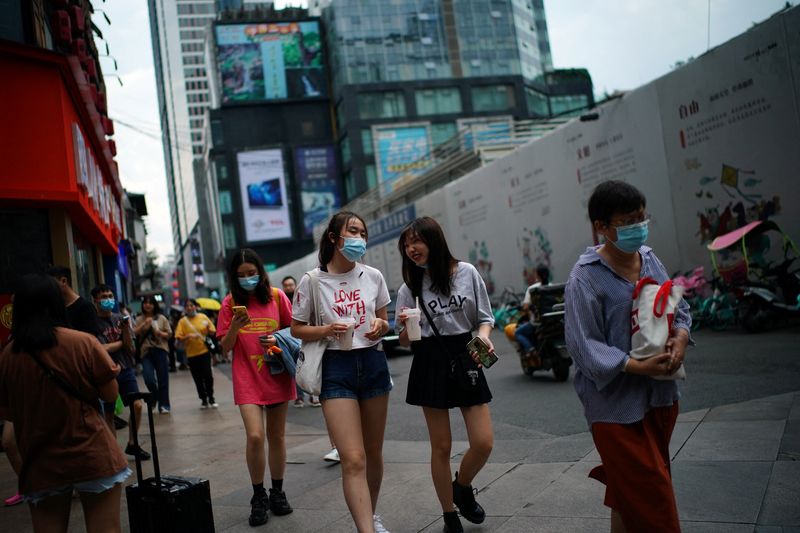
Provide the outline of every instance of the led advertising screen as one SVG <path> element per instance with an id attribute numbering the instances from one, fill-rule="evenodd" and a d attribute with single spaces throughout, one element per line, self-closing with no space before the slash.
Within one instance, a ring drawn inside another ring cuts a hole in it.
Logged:
<path id="1" fill-rule="evenodd" d="M 431 167 L 430 153 L 431 147 L 429 123 L 417 123 L 415 124 L 387 125 L 377 125 L 372 128 L 376 165 L 382 193 L 387 194 L 391 192 L 396 181 L 401 178 L 419 176 Z"/>
<path id="2" fill-rule="evenodd" d="M 298 147 L 295 151 L 295 171 L 300 188 L 303 213 L 304 237 L 312 237 L 314 226 L 330 217 L 341 205 L 341 197 L 335 155 L 335 150 L 333 146 L 314 146 L 312 147 Z"/>
<path id="3" fill-rule="evenodd" d="M 248 243 L 280 240 L 292 237 L 282 153 L 280 149 L 270 149 L 237 153 L 240 188 L 241 188 L 243 225 L 245 229 L 245 238 Z"/>
<path id="4" fill-rule="evenodd" d="M 295 22 L 216 25 L 217 61 L 220 80 L 222 104 L 271 100 L 317 98 L 327 94 L 320 27 L 317 21 Z"/>

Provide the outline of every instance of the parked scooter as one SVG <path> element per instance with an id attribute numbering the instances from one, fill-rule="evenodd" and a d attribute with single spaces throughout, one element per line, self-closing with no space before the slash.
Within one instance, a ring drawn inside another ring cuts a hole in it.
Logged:
<path id="1" fill-rule="evenodd" d="M 569 374 L 569 368 L 572 364 L 572 360 L 567 351 L 564 333 L 564 297 L 565 283 L 537 287 L 531 290 L 531 298 L 530 311 L 533 315 L 533 323 L 535 327 L 534 342 L 535 349 L 529 352 L 525 352 L 514 337 L 513 332 L 506 331 L 507 335 L 517 349 L 523 371 L 527 376 L 538 370 L 552 370 L 557 381 L 567 381 Z"/>
<path id="2" fill-rule="evenodd" d="M 773 221 L 754 221 L 715 239 L 707 247 L 711 253 L 712 262 L 717 273 L 727 283 L 737 285 L 742 291 L 739 318 L 745 329 L 750 332 L 759 332 L 783 319 L 800 315 L 800 271 L 792 266 L 800 251 L 789 236 Z M 776 266 L 766 258 L 769 252 L 781 252 L 780 263 Z M 721 261 L 727 257 L 727 264 Z"/>
<path id="3" fill-rule="evenodd" d="M 741 315 L 741 323 L 747 331 L 752 333 L 764 331 L 768 326 L 781 320 L 800 316 L 800 270 L 789 271 L 795 258 L 787 258 L 780 265 L 764 270 L 764 280 L 769 280 L 773 283 L 745 286 Z"/>

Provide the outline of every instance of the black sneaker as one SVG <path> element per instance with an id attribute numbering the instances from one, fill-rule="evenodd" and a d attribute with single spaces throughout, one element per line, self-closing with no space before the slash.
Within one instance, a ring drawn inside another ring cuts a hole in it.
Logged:
<path id="1" fill-rule="evenodd" d="M 205 399 L 203 399 L 201 405 L 201 409 L 208 409 L 209 405 L 208 401 Z"/>
<path id="2" fill-rule="evenodd" d="M 268 497 L 265 491 L 261 493 L 254 494 L 250 501 L 251 507 L 251 513 L 249 517 L 249 523 L 251 527 L 259 526 L 267 523 L 268 519 L 267 508 L 268 510 Z"/>
<path id="3" fill-rule="evenodd" d="M 119 430 L 128 427 L 128 422 L 116 415 L 114 415 L 114 423 L 115 429 Z"/>
<path id="4" fill-rule="evenodd" d="M 444 513 L 443 516 L 444 520 L 444 524 L 443 533 L 463 533 L 463 527 L 460 521 L 456 512 L 450 513 Z"/>
<path id="5" fill-rule="evenodd" d="M 132 444 L 128 444 L 125 450 L 125 454 L 137 457 L 142 461 L 149 460 L 151 457 L 151 455 L 140 447 L 136 446 Z"/>
<path id="6" fill-rule="evenodd" d="M 473 523 L 478 524 L 482 523 L 485 519 L 485 511 L 475 500 L 475 493 L 471 485 L 463 486 L 458 483 L 458 472 L 456 472 L 455 479 L 452 484 L 453 490 L 453 499 L 454 503 L 458 508 L 461 515 L 467 520 Z"/>
<path id="7" fill-rule="evenodd" d="M 277 516 L 287 515 L 293 512 L 293 510 L 289 504 L 285 494 L 285 492 L 271 488 L 269 491 L 269 505 L 271 512 Z"/>

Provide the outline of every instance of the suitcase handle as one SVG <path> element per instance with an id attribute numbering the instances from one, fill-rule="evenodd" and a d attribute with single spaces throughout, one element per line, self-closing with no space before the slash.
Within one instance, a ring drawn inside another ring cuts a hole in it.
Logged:
<path id="1" fill-rule="evenodd" d="M 134 402 L 137 400 L 143 400 L 147 410 L 151 442 L 151 452 L 153 463 L 156 486 L 160 488 L 161 484 L 161 478 L 155 434 L 153 412 L 151 401 L 153 397 L 152 393 L 146 392 L 136 392 L 127 395 L 130 407 L 131 417 L 130 426 L 132 433 L 134 444 L 138 453 L 139 448 L 139 443 Z M 141 485 L 143 478 L 141 460 L 137 452 L 135 458 L 135 463 L 138 481 Z"/>

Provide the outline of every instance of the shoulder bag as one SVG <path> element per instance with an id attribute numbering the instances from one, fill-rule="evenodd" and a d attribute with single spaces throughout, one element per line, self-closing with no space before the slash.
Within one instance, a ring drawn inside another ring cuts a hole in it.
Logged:
<path id="1" fill-rule="evenodd" d="M 298 386 L 307 393 L 316 396 L 320 395 L 322 382 L 322 359 L 328 344 L 327 337 L 312 341 L 302 341 L 299 355 L 297 361 L 295 378 Z M 313 270 L 306 273 L 310 279 L 310 285 L 312 308 L 309 318 L 309 325 L 322 325 L 321 310 L 319 299 L 319 279 L 317 273 Z"/>
<path id="2" fill-rule="evenodd" d="M 478 391 L 479 379 L 480 373 L 477 365 L 470 355 L 466 350 L 466 346 L 459 352 L 455 354 L 451 353 L 448 349 L 430 315 L 427 310 L 424 300 L 421 300 L 421 307 L 427 319 L 436 338 L 445 354 L 450 358 L 450 369 L 448 377 L 456 383 L 458 387 L 466 392 Z"/>
<path id="3" fill-rule="evenodd" d="M 678 285 L 673 285 L 672 280 L 668 280 L 660 285 L 654 278 L 644 277 L 639 280 L 633 293 L 633 301 L 631 315 L 631 348 L 630 357 L 638 360 L 642 360 L 664 352 L 666 343 L 671 335 L 675 311 L 682 298 L 684 288 Z M 686 372 L 683 364 L 672 375 L 664 376 L 652 376 L 658 380 L 667 380 L 686 379 Z"/>

